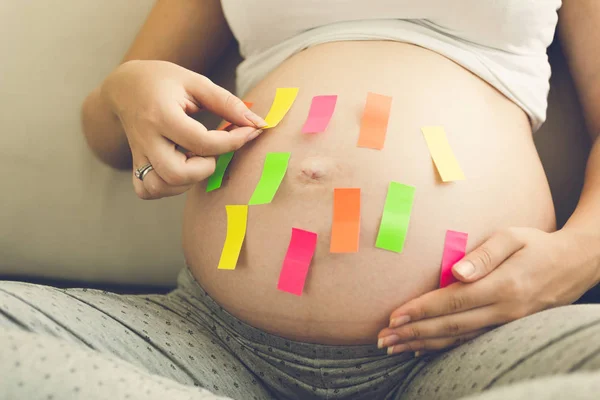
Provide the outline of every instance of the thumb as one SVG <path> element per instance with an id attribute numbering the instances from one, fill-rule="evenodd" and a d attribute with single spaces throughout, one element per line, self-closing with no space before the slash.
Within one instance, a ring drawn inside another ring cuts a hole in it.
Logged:
<path id="1" fill-rule="evenodd" d="M 186 90 L 195 100 L 205 108 L 232 123 L 241 127 L 250 126 L 258 128 L 263 128 L 268 125 L 264 120 L 249 109 L 244 102 L 227 90 L 220 86 L 215 84 L 208 78 L 202 75 L 191 72 L 189 80 L 186 83 Z"/>
<path id="2" fill-rule="evenodd" d="M 517 238 L 513 230 L 509 229 L 493 235 L 485 242 L 454 265 L 452 269 L 453 275 L 460 281 L 467 283 L 476 281 L 487 275 L 504 262 L 508 258 L 524 246 L 523 242 Z"/>

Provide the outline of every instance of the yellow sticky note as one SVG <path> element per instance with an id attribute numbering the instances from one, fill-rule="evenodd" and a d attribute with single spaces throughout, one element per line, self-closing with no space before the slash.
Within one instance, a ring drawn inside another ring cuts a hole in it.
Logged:
<path id="1" fill-rule="evenodd" d="M 421 128 L 428 146 L 430 153 L 442 180 L 446 182 L 461 180 L 465 180 L 466 179 L 454 154 L 447 139 L 444 128 L 440 126 L 430 126 Z"/>
<path id="2" fill-rule="evenodd" d="M 248 205 L 226 205 L 227 219 L 227 234 L 218 267 L 218 269 L 235 270 L 246 232 L 248 209 Z"/>
<path id="3" fill-rule="evenodd" d="M 268 125 L 266 128 L 272 128 L 276 126 L 284 117 L 287 113 L 293 104 L 300 88 L 277 88 L 274 100 L 270 109 L 265 119 Z"/>

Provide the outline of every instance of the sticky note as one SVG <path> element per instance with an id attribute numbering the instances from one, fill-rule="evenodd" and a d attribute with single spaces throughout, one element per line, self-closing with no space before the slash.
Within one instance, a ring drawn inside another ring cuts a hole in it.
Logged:
<path id="1" fill-rule="evenodd" d="M 302 129 L 302 133 L 317 133 L 325 131 L 334 112 L 337 100 L 337 95 L 325 95 L 323 96 L 317 96 L 313 97 L 307 119 Z"/>
<path id="2" fill-rule="evenodd" d="M 310 264 L 316 247 L 317 237 L 316 233 L 296 228 L 292 228 L 291 239 L 286 254 L 280 274 L 277 288 L 282 291 L 288 292 L 296 295 L 301 296 Z"/>
<path id="3" fill-rule="evenodd" d="M 468 236 L 468 234 L 466 233 L 449 230 L 446 233 L 442 259 L 440 279 L 440 288 L 443 288 L 453 283 L 458 281 L 452 273 L 452 267 L 465 256 Z"/>
<path id="4" fill-rule="evenodd" d="M 215 129 L 220 130 L 226 130 L 233 124 L 230 122 L 226 121 L 222 121 L 220 125 Z M 247 108 L 250 108 L 254 105 L 253 104 L 252 102 L 243 101 Z"/>
<path id="5" fill-rule="evenodd" d="M 248 205 L 226 205 L 227 219 L 227 234 L 218 266 L 218 269 L 235 270 L 239 256 L 244 240 L 246 232 L 248 209 Z"/>
<path id="6" fill-rule="evenodd" d="M 266 117 L 264 118 L 268 125 L 264 128 L 272 128 L 278 125 L 287 113 L 293 104 L 300 88 L 277 88 L 274 100 Z"/>
<path id="7" fill-rule="evenodd" d="M 206 190 L 206 192 L 210 192 L 217 189 L 221 187 L 225 172 L 234 155 L 234 152 L 229 152 L 220 155 L 217 159 L 215 171 L 213 173 L 208 179 Z"/>
<path id="8" fill-rule="evenodd" d="M 367 98 L 361 122 L 360 132 L 357 146 L 376 149 L 383 150 L 387 129 L 392 101 L 392 97 L 369 92 Z"/>
<path id="9" fill-rule="evenodd" d="M 360 218 L 361 192 L 360 188 L 334 188 L 334 201 L 333 218 L 330 248 L 330 252 L 335 253 L 345 253 L 358 252 L 359 248 Z"/>
<path id="10" fill-rule="evenodd" d="M 266 156 L 261 177 L 248 204 L 251 205 L 269 204 L 273 199 L 285 175 L 291 153 L 287 152 L 278 153 L 270 152 Z"/>
<path id="11" fill-rule="evenodd" d="M 394 182 L 390 182 L 386 198 L 382 217 L 376 242 L 376 247 L 396 252 L 402 252 L 408 229 L 415 191 L 414 187 Z"/>
<path id="12" fill-rule="evenodd" d="M 446 135 L 444 128 L 440 126 L 421 127 L 432 158 L 440 175 L 441 179 L 445 182 L 461 180 L 465 180 L 465 177 L 451 148 Z"/>
<path id="13" fill-rule="evenodd" d="M 223 120 L 217 127 L 216 130 L 220 130 L 224 131 L 228 129 L 232 124 L 231 122 Z"/>

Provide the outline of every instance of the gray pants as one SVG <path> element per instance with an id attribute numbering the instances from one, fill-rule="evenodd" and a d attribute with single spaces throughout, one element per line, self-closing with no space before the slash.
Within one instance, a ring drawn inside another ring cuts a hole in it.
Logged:
<path id="1" fill-rule="evenodd" d="M 508 392 L 511 399 L 563 399 L 565 386 L 571 400 L 597 398 L 600 375 L 600 306 L 586 305 L 557 308 L 510 323 L 444 354 L 414 359 L 411 354 L 388 356 L 374 345 L 346 346 L 322 345 L 293 341 L 261 331 L 235 318 L 212 300 L 186 269 L 180 275 L 177 289 L 166 295 L 119 295 L 101 291 L 81 289 L 62 289 L 15 282 L 0 282 L 0 399 L 111 399 L 250 399 L 455 399 L 474 394 L 478 400 L 504 398 Z"/>

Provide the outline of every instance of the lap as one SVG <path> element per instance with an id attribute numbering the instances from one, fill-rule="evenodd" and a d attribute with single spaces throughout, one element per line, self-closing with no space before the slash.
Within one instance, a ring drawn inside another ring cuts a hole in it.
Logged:
<path id="1" fill-rule="evenodd" d="M 416 367 L 404 386 L 400 398 L 405 399 L 455 399 L 464 396 L 530 379 L 580 371 L 600 371 L 600 305 L 578 305 L 557 308 L 538 313 L 502 326 L 442 355 L 427 357 Z"/>
<path id="2" fill-rule="evenodd" d="M 534 399 L 555 400 L 596 400 L 600 391 L 600 372 L 581 372 L 578 373 L 541 378 L 523 382 L 503 387 L 487 392 L 465 398 L 460 400 L 530 400 Z"/>
<path id="3" fill-rule="evenodd" d="M 234 356 L 214 333 L 213 328 L 200 310 L 191 306 L 181 294 L 176 291 L 167 295 L 119 295 L 103 291 L 80 289 L 62 289 L 17 282 L 0 282 L 0 330 L 30 332 L 45 337 L 53 337 L 68 345 L 73 352 L 88 349 L 118 358 L 143 371 L 170 379 L 181 384 L 205 387 L 217 394 L 240 398 L 269 398 L 268 392 L 255 378 L 254 374 Z"/>
<path id="4" fill-rule="evenodd" d="M 170 379 L 149 373 L 113 355 L 100 353 L 86 347 L 74 345 L 61 339 L 10 328 L 0 329 L 0 342 L 3 346 L 0 358 L 0 375 L 2 379 L 0 394 L 0 400 L 18 399 L 41 400 L 73 400 L 77 399 L 102 400 L 108 399 L 121 400 L 160 400 L 164 399 L 179 400 L 223 400 L 231 398 L 218 396 L 207 390 L 181 384 Z"/>
<path id="5" fill-rule="evenodd" d="M 33 389 L 55 397 L 45 389 L 59 390 L 56 398 L 70 398 L 63 394 L 65 387 L 56 387 L 44 380 L 46 375 L 58 374 L 60 382 L 73 383 L 73 390 L 88 390 L 101 382 L 113 386 L 86 398 L 136 399 L 137 394 L 126 388 L 151 387 L 164 398 L 162 383 L 180 393 L 172 398 L 210 399 L 213 395 L 190 385 L 203 386 L 218 395 L 236 398 L 261 399 L 272 397 L 261 381 L 230 350 L 215 330 L 209 311 L 182 290 L 159 296 L 127 296 L 92 290 L 76 289 L 65 290 L 14 282 L 0 282 L 0 343 L 14 342 L 16 350 L 0 352 L 0 371 L 13 390 L 19 390 L 23 399 Z M 559 308 L 536 314 L 501 327 L 442 355 L 423 358 L 403 375 L 399 390 L 394 396 L 400 399 L 455 399 L 493 389 L 507 387 L 527 380 L 574 372 L 600 371 L 600 305 L 579 305 Z M 19 371 L 31 371 L 24 379 L 20 378 Z M 122 385 L 114 379 L 122 379 L 130 383 Z M 114 365 L 120 369 L 115 374 Z M 23 369 L 14 368 L 18 363 Z"/>

